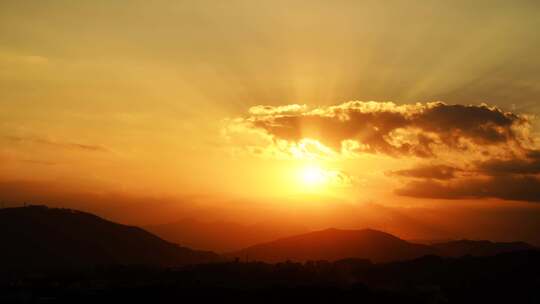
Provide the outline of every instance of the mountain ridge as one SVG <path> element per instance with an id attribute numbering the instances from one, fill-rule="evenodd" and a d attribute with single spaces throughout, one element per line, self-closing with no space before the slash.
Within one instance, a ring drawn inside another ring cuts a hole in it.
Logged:
<path id="1" fill-rule="evenodd" d="M 7 208 L 0 209 L 0 242 L 5 245 L 0 254 L 0 265 L 5 269 L 44 269 L 89 267 L 103 265 L 137 264 L 174 267 L 195 263 L 202 263 L 218 260 L 219 256 L 211 252 L 194 250 L 165 241 L 154 235 L 138 227 L 119 224 L 109 221 L 90 213 L 68 209 L 49 208 L 45 206 L 33 205 L 26 207 Z"/>
<path id="2" fill-rule="evenodd" d="M 490 255 L 521 250 L 536 249 L 535 247 L 523 242 L 500 243 L 488 241 L 461 240 L 428 245 L 412 243 L 391 234 L 373 229 L 347 230 L 332 228 L 295 235 L 255 245 L 222 255 L 207 251 L 196 250 L 166 241 L 138 227 L 119 224 L 112 222 L 90 213 L 68 209 L 49 208 L 45 206 L 32 205 L 27 207 L 9 208 L 0 209 L 0 243 L 5 244 L 0 254 L 0 270 L 35 270 L 91 267 L 103 265 L 146 265 L 164 267 L 173 267 L 227 260 L 238 258 L 274 263 L 290 260 L 296 261 L 319 260 L 333 261 L 347 259 L 365 259 L 377 263 L 381 263 L 414 259 L 429 255 L 436 255 L 444 257 L 454 257 L 466 255 Z"/>
<path id="3" fill-rule="evenodd" d="M 256 245 L 228 254 L 230 256 L 248 257 L 252 259 L 268 262 L 278 262 L 286 260 L 295 260 L 299 261 L 312 260 L 326 260 L 333 261 L 348 258 L 365 258 L 377 262 L 386 262 L 396 260 L 412 258 L 435 253 L 430 246 L 410 243 L 388 233 L 372 229 L 352 230 L 344 230 L 332 228 L 319 231 L 315 231 L 300 235 L 293 236 L 266 243 Z"/>
<path id="4" fill-rule="evenodd" d="M 435 255 L 443 257 L 456 257 L 469 255 L 478 256 L 486 256 L 515 251 L 538 249 L 533 246 L 523 242 L 500 242 L 464 240 L 446 242 L 427 245 L 408 242 L 388 233 L 372 229 L 349 230 L 329 228 L 318 231 L 314 231 L 304 234 L 292 236 L 252 246 L 227 254 L 228 257 L 236 257 L 269 262 L 320 260 L 336 261 L 341 259 L 356 258 L 368 259 L 374 262 L 387 262 L 413 259 L 428 255 Z"/>

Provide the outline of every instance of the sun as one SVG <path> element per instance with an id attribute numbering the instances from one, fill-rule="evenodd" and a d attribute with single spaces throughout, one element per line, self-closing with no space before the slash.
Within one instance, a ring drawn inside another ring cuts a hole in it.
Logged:
<path id="1" fill-rule="evenodd" d="M 328 181 L 328 177 L 327 172 L 323 169 L 319 167 L 315 166 L 309 166 L 302 169 L 300 173 L 300 178 L 302 182 L 305 186 L 312 187 L 321 186 L 325 185 Z"/>

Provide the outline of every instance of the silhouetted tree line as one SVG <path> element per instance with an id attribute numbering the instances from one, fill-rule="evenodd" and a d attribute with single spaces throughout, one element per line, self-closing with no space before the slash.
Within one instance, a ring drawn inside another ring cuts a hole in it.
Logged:
<path id="1" fill-rule="evenodd" d="M 350 301 L 363 303 L 540 303 L 540 251 L 522 251 L 487 257 L 442 258 L 435 256 L 427 256 L 413 260 L 381 264 L 375 264 L 363 259 L 347 259 L 334 262 L 320 261 L 310 261 L 303 263 L 288 262 L 273 264 L 258 262 L 225 262 L 185 266 L 181 268 L 154 268 L 139 266 L 119 266 L 99 267 L 83 271 L 50 273 L 3 273 L 0 277 L 0 303 L 95 303 L 101 301 L 168 303 L 197 300 L 268 302 L 282 303 L 287 302 L 325 301 L 335 303 Z"/>

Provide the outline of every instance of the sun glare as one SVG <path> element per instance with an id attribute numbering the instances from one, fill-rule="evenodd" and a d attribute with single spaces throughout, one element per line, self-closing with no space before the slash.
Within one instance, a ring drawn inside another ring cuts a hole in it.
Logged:
<path id="1" fill-rule="evenodd" d="M 314 166 L 310 166 L 304 168 L 301 173 L 301 179 L 304 185 L 311 187 L 320 186 L 321 186 L 327 183 L 328 177 L 325 171 L 321 168 Z"/>

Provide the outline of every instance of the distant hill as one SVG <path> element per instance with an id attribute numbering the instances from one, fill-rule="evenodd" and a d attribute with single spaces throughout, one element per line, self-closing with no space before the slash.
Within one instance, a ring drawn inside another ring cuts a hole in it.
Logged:
<path id="1" fill-rule="evenodd" d="M 214 261 L 218 259 L 217 255 L 211 252 L 197 251 L 165 241 L 146 231 L 139 228 L 114 223 L 88 213 L 66 209 L 53 209 L 42 206 L 25 207 L 0 209 L 0 242 L 2 246 L 0 253 L 0 269 L 7 270 L 11 269 L 18 270 L 59 269 L 87 267 L 99 265 L 135 265 L 178 266 L 188 264 Z"/>
<path id="2" fill-rule="evenodd" d="M 232 222 L 222 221 L 202 221 L 195 219 L 187 218 L 172 223 L 143 227 L 147 230 L 166 240 L 186 246 L 208 250 L 223 252 L 228 252 L 240 249 L 263 242 L 271 241 L 279 238 L 307 232 L 307 228 L 297 225 L 288 225 L 268 223 L 263 223 L 251 225 L 246 225 Z"/>
<path id="3" fill-rule="evenodd" d="M 362 230 L 350 230 L 328 229 L 276 240 L 272 242 L 255 245 L 229 255 L 252 260 L 259 260 L 269 262 L 318 260 L 334 261 L 347 258 L 362 258 L 369 259 L 374 262 L 383 262 L 410 259 L 430 254 L 436 254 L 435 249 L 430 246 L 410 243 L 389 234 L 380 231 L 368 229 Z"/>
<path id="4" fill-rule="evenodd" d="M 398 238 L 390 234 L 375 230 L 368 229 L 360 230 L 350 230 L 328 229 L 276 240 L 252 246 L 239 251 L 228 254 L 229 257 L 237 257 L 242 259 L 257 260 L 273 263 L 287 261 L 325 260 L 332 261 L 349 258 L 359 258 L 368 259 L 374 262 L 387 262 L 413 259 L 428 255 L 433 255 L 457 257 L 467 255 L 485 256 L 508 252 L 534 249 L 534 247 L 525 243 L 518 242 L 514 243 L 497 243 L 486 241 L 456 241 L 427 245 L 411 243 Z"/>

